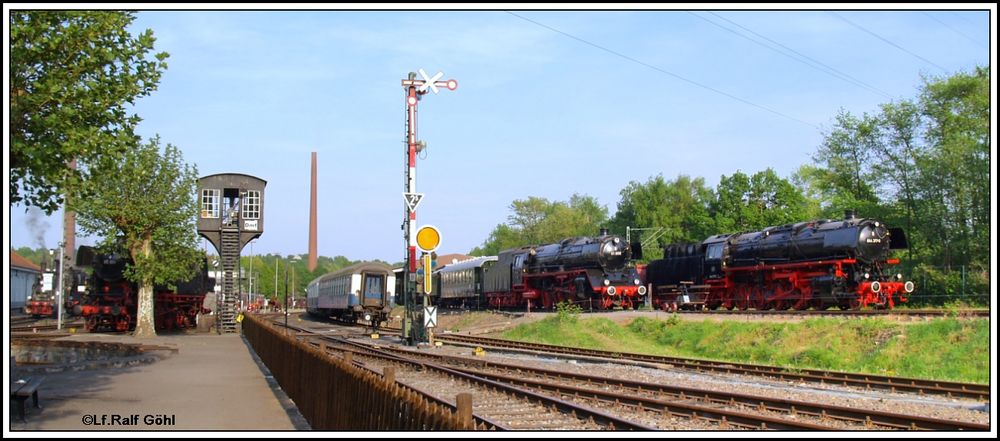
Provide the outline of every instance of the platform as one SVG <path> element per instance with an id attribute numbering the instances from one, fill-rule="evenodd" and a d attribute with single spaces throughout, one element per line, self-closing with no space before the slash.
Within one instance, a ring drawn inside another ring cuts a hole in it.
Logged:
<path id="1" fill-rule="evenodd" d="M 118 430 L 141 431 L 201 430 L 212 431 L 246 431 L 309 430 L 308 424 L 266 371 L 244 339 L 239 334 L 177 334 L 140 339 L 125 335 L 85 334 L 70 336 L 61 339 L 139 344 L 162 348 L 147 352 L 157 358 L 125 367 L 104 366 L 77 370 L 65 367 L 58 372 L 45 372 L 46 380 L 38 392 L 42 409 L 29 409 L 25 423 L 10 417 L 9 430 L 15 435 L 21 431 L 111 431 Z M 27 371 L 39 373 L 41 366 L 22 366 Z"/>

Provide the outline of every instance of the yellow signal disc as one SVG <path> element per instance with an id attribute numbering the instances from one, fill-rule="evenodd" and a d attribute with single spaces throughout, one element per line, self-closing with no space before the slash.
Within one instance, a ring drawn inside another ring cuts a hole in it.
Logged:
<path id="1" fill-rule="evenodd" d="M 420 228 L 416 235 L 417 246 L 424 252 L 431 252 L 436 250 L 440 244 L 440 232 L 433 226 L 428 225 Z"/>

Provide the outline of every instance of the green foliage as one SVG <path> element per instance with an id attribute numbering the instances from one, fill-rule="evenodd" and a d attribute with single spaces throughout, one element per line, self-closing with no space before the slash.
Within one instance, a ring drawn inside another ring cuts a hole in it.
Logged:
<path id="1" fill-rule="evenodd" d="M 68 192 L 81 193 L 87 198 L 91 195 L 83 184 L 89 177 L 86 168 L 75 170 L 67 165 L 74 160 L 89 163 L 117 157 L 137 142 L 133 130 L 140 117 L 128 114 L 127 107 L 134 104 L 137 98 L 148 95 L 154 90 L 166 65 L 164 52 L 148 57 L 154 42 L 151 30 L 147 30 L 134 37 L 126 30 L 134 19 L 133 13 L 121 11 L 88 11 L 22 10 L 10 12 L 10 202 L 40 207 L 47 215 L 57 209 Z"/>
<path id="2" fill-rule="evenodd" d="M 925 264 L 918 264 L 910 271 L 909 279 L 915 283 L 917 288 L 914 293 L 909 296 L 909 303 L 915 305 L 931 305 L 946 306 L 950 304 L 963 304 L 972 307 L 990 306 L 990 286 L 989 273 L 984 270 L 975 270 L 971 267 L 963 268 L 955 268 L 947 272 L 941 268 Z"/>
<path id="3" fill-rule="evenodd" d="M 977 67 L 973 73 L 958 73 L 946 78 L 926 78 L 918 99 L 882 104 L 876 113 L 857 116 L 842 111 L 814 158 L 817 167 L 799 169 L 800 187 L 810 189 L 809 194 L 817 198 L 827 217 L 836 217 L 843 208 L 855 208 L 861 216 L 879 218 L 891 225 L 904 227 L 910 246 L 906 257 L 913 265 L 922 264 L 954 269 L 957 265 L 974 268 L 973 272 L 988 268 L 990 235 L 989 164 L 990 158 L 989 71 L 988 67 Z M 956 293 L 945 281 L 933 280 L 931 286 L 940 286 L 950 294 Z M 924 271 L 930 280 L 938 275 Z"/>
<path id="4" fill-rule="evenodd" d="M 620 193 L 621 197 L 616 214 L 610 223 L 612 231 L 623 236 L 626 232 L 626 227 L 639 228 L 660 228 L 656 242 L 646 244 L 647 247 L 658 248 L 670 243 L 699 241 L 710 235 L 716 234 L 715 222 L 709 211 L 709 206 L 714 199 L 714 192 L 705 185 L 703 178 L 691 178 L 682 174 L 672 181 L 665 181 L 661 174 L 642 183 L 632 181 Z M 651 237 L 657 231 L 647 231 L 640 237 Z M 655 252 L 645 256 L 645 261 L 657 257 Z M 631 238 L 635 243 L 638 238 Z"/>
<path id="5" fill-rule="evenodd" d="M 767 169 L 749 176 L 739 171 L 728 177 L 723 175 L 717 188 L 715 201 L 711 205 L 718 233 L 756 230 L 775 225 L 780 225 L 803 220 L 808 212 L 805 199 L 800 190 L 789 181 L 778 176 L 772 169 Z"/>
<path id="6" fill-rule="evenodd" d="M 70 208 L 77 212 L 77 220 L 81 233 L 103 237 L 100 247 L 105 250 L 121 250 L 131 256 L 134 262 L 126 271 L 126 278 L 139 283 L 141 293 L 157 284 L 167 284 L 190 277 L 200 262 L 195 223 L 198 207 L 196 197 L 197 169 L 183 162 L 181 151 L 168 143 L 161 154 L 158 136 L 145 144 L 136 144 L 120 157 L 108 157 L 89 165 L 92 197 L 70 197 Z M 140 299 L 138 335 L 144 320 L 144 310 Z M 150 324 L 152 311 L 151 306 L 148 310 Z"/>
<path id="7" fill-rule="evenodd" d="M 533 244 L 553 243 L 570 237 L 589 236 L 596 235 L 600 227 L 606 223 L 608 218 L 606 207 L 602 206 L 592 197 L 584 195 L 574 194 L 568 202 L 551 202 L 544 198 L 533 197 L 523 200 L 514 200 L 510 206 L 512 213 L 508 219 L 508 223 L 497 225 L 483 244 L 470 251 L 470 255 L 478 256 L 487 255 L 494 255 L 503 250 Z"/>
<path id="8" fill-rule="evenodd" d="M 665 322 L 667 326 L 674 326 L 679 324 L 681 320 L 678 314 L 677 313 L 673 313 Z"/>
<path id="9" fill-rule="evenodd" d="M 360 262 L 362 260 L 352 260 L 340 255 L 334 257 L 322 256 L 317 256 L 317 268 L 313 271 L 308 271 L 308 254 L 291 255 L 287 256 L 276 254 L 265 254 L 252 256 L 244 255 L 240 259 L 244 277 L 240 282 L 243 288 L 243 292 L 250 292 L 250 273 L 252 268 L 254 280 L 254 293 L 264 295 L 269 298 L 277 298 L 279 302 L 283 302 L 285 295 L 285 277 L 287 271 L 288 279 L 288 293 L 294 293 L 296 298 L 303 298 L 305 294 L 305 289 L 311 281 L 326 274 Z M 277 296 L 274 294 L 277 280 Z"/>
<path id="10" fill-rule="evenodd" d="M 520 326 L 503 334 L 503 338 L 616 351 L 757 363 L 804 369 L 808 368 L 982 383 L 989 383 L 990 362 L 989 353 L 981 348 L 989 347 L 990 327 L 988 320 L 941 319 L 930 322 L 905 325 L 883 319 L 846 320 L 842 319 L 813 319 L 792 323 L 717 321 L 658 320 L 640 317 L 623 327 L 604 318 L 564 322 L 553 316 L 541 321 Z"/>
<path id="11" fill-rule="evenodd" d="M 560 323 L 573 323 L 577 321 L 583 309 L 580 306 L 570 302 L 561 302 L 556 305 L 557 317 Z"/>
<path id="12" fill-rule="evenodd" d="M 25 246 L 16 249 L 15 252 L 29 261 L 37 265 L 47 268 L 52 268 L 53 264 L 53 261 L 58 259 L 58 255 L 53 255 L 48 249 L 44 248 L 33 249 Z"/>
<path id="13" fill-rule="evenodd" d="M 664 180 L 662 176 L 651 177 L 646 183 L 631 182 L 620 192 L 621 197 L 615 217 L 611 222 L 612 229 L 619 234 L 625 234 L 626 227 L 659 229 L 660 236 L 654 244 L 645 243 L 647 248 L 659 249 L 668 244 L 686 242 L 699 242 L 712 235 L 722 233 L 744 231 L 799 221 L 815 211 L 799 187 L 780 177 L 770 168 L 750 176 L 738 171 L 731 176 L 722 176 L 718 187 L 714 190 L 706 186 L 703 178 L 692 178 L 682 175 L 671 181 Z M 660 258 L 656 251 L 644 253 L 644 261 Z"/>

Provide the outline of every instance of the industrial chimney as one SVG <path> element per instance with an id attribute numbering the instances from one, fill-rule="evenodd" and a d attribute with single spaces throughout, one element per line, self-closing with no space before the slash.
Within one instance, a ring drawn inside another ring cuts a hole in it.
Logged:
<path id="1" fill-rule="evenodd" d="M 317 266 L 317 152 L 311 152 L 311 188 L 310 205 L 309 246 L 308 244 L 309 253 L 307 267 L 309 271 L 314 271 Z"/>

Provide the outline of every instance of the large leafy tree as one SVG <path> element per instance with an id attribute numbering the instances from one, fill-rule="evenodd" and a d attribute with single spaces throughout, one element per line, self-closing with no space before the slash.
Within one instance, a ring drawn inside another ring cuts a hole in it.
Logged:
<path id="1" fill-rule="evenodd" d="M 961 292 L 983 294 L 989 291 L 990 227 L 990 88 L 988 67 L 978 67 L 972 72 L 960 72 L 950 76 L 925 78 L 918 98 L 882 104 L 876 113 L 859 117 L 842 112 L 814 157 L 815 165 L 800 168 L 801 183 L 820 199 L 820 204 L 828 211 L 856 207 L 860 215 L 880 218 L 891 224 L 905 228 L 909 244 L 907 264 L 912 266 L 920 292 L 939 296 Z"/>
<path id="2" fill-rule="evenodd" d="M 185 164 L 179 150 L 168 143 L 161 151 L 158 137 L 146 143 L 134 146 L 119 157 L 106 157 L 90 165 L 92 198 L 71 198 L 71 207 L 77 211 L 80 229 L 85 233 L 103 237 L 102 247 L 106 249 L 119 248 L 130 255 L 134 263 L 126 270 L 126 277 L 139 284 L 138 314 L 135 335 L 140 337 L 155 336 L 155 329 L 153 315 L 153 286 L 168 285 L 191 276 L 202 255 L 197 249 L 196 218 L 198 210 L 196 197 L 197 175 L 196 167 Z"/>
<path id="3" fill-rule="evenodd" d="M 166 64 L 164 51 L 149 57 L 155 40 L 149 29 L 134 37 L 126 29 L 134 19 L 133 13 L 121 11 L 91 11 L 23 10 L 10 12 L 10 202 L 39 207 L 49 215 L 60 206 L 66 193 L 82 191 L 81 184 L 87 177 L 87 168 L 74 169 L 67 166 L 73 159 L 85 163 L 118 156 L 136 141 L 133 129 L 139 118 L 128 113 L 126 106 L 154 91 Z"/>
<path id="4" fill-rule="evenodd" d="M 815 166 L 806 166 L 799 170 L 799 179 L 820 198 L 825 214 L 832 215 L 845 208 L 855 208 L 862 216 L 883 218 L 888 222 L 906 228 L 910 244 L 910 257 L 937 266 L 970 265 L 987 266 L 989 251 L 989 150 L 989 69 L 980 67 L 972 73 L 958 73 L 948 78 L 926 78 L 919 99 L 882 104 L 877 113 L 857 116 L 842 111 L 814 157 Z"/>
<path id="5" fill-rule="evenodd" d="M 706 186 L 703 178 L 692 178 L 682 174 L 669 182 L 659 175 L 649 179 L 644 183 L 632 181 L 620 192 L 621 198 L 618 204 L 618 209 L 612 221 L 613 228 L 617 233 L 624 234 L 627 227 L 636 228 L 653 228 L 643 232 L 645 237 L 657 237 L 655 244 L 661 246 L 669 243 L 702 241 L 705 237 L 715 234 L 715 223 L 710 214 L 709 207 L 714 198 L 713 190 Z M 658 257 L 655 253 L 644 253 L 647 259 Z"/>
<path id="6" fill-rule="evenodd" d="M 731 232 L 761 229 L 768 226 L 779 225 L 804 220 L 809 213 L 809 205 L 801 191 L 788 180 L 780 177 L 771 168 L 749 176 L 739 171 L 730 176 L 722 176 L 716 191 L 717 197 L 711 206 L 719 232 Z"/>
<path id="7" fill-rule="evenodd" d="M 608 218 L 607 209 L 590 196 L 573 194 L 568 202 L 558 201 L 552 202 L 544 198 L 534 197 L 513 201 L 510 207 L 512 212 L 507 223 L 497 225 L 483 244 L 470 251 L 470 255 L 494 255 L 503 250 L 526 245 L 552 243 L 570 237 L 597 235 L 599 228 L 607 223 Z"/>
<path id="8" fill-rule="evenodd" d="M 919 100 L 926 123 L 926 142 L 930 147 L 927 159 L 922 162 L 921 197 L 926 202 L 925 229 L 930 243 L 941 244 L 935 264 L 948 266 L 973 264 L 988 269 L 990 240 L 990 77 L 988 67 L 979 67 L 972 73 L 959 73 L 946 78 L 934 78 L 926 80 Z"/>

